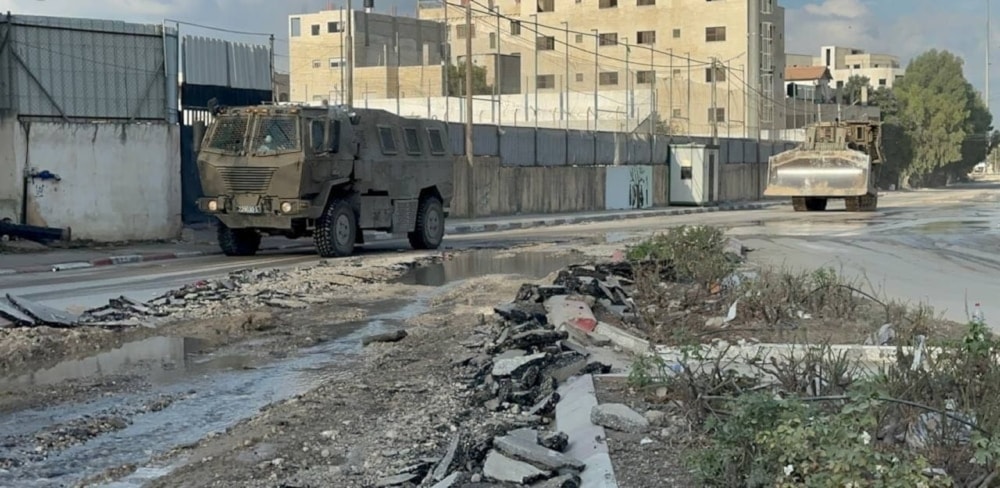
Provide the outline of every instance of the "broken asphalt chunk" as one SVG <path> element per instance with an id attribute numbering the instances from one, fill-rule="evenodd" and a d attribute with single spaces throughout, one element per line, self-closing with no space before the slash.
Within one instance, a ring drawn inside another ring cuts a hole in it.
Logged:
<path id="1" fill-rule="evenodd" d="M 591 411 L 591 423 L 620 432 L 631 433 L 643 433 L 649 430 L 649 422 L 645 417 L 627 406 L 623 404 L 612 403 L 595 405 Z"/>
<path id="2" fill-rule="evenodd" d="M 496 358 L 493 365 L 492 374 L 495 377 L 500 377 L 515 376 L 533 365 L 540 364 L 549 356 L 545 353 L 532 354 L 534 355 L 511 357 L 513 358 Z"/>
<path id="3" fill-rule="evenodd" d="M 507 339 L 500 347 L 506 349 L 510 348 L 515 349 L 528 349 L 533 347 L 540 348 L 568 338 L 568 334 L 564 331 L 544 330 L 531 330 L 517 334 Z"/>
<path id="4" fill-rule="evenodd" d="M 402 329 L 379 334 L 370 335 L 362 339 L 362 345 L 367 346 L 374 343 L 391 343 L 398 342 L 407 337 L 408 333 Z"/>
<path id="5" fill-rule="evenodd" d="M 512 459 L 502 454 L 495 450 L 488 452 L 483 468 L 483 475 L 488 479 L 503 482 L 507 482 L 521 484 L 530 484 L 534 482 L 548 477 L 550 473 L 539 469 L 529 464 Z"/>
<path id="6" fill-rule="evenodd" d="M 8 294 L 7 299 L 18 309 L 35 319 L 37 324 L 53 326 L 54 327 L 71 327 L 76 326 L 79 319 L 76 315 L 60 310 L 26 299 Z"/>
<path id="7" fill-rule="evenodd" d="M 27 327 L 36 325 L 35 319 L 20 310 L 16 307 L 6 298 L 0 298 L 0 316 L 8 321 L 14 326 L 23 327 Z"/>
<path id="8" fill-rule="evenodd" d="M 525 303 L 510 303 L 497 306 L 493 309 L 495 313 L 505 320 L 517 323 L 522 323 L 534 321 L 543 324 L 547 321 L 545 309 L 543 305 L 535 303 Z"/>
<path id="9" fill-rule="evenodd" d="M 567 434 L 562 432 L 548 432 L 550 433 L 538 434 L 538 443 L 547 448 L 557 452 L 563 452 L 567 449 L 569 440 Z"/>
<path id="10" fill-rule="evenodd" d="M 414 481 L 419 477 L 415 474 L 401 474 L 394 476 L 380 479 L 376 482 L 375 487 L 384 488 L 402 485 Z"/>
<path id="11" fill-rule="evenodd" d="M 516 436 L 510 435 L 494 438 L 494 448 L 501 453 L 514 459 L 522 461 L 545 470 L 554 471 L 565 469 L 584 470 L 585 464 L 579 460 L 537 444 L 537 434 L 525 436 Z"/>
<path id="12" fill-rule="evenodd" d="M 433 479 L 436 481 L 440 481 L 444 480 L 449 471 L 451 465 L 454 461 L 455 457 L 460 441 L 460 437 L 457 433 L 453 438 L 450 444 L 447 452 L 445 456 L 434 469 L 432 473 Z"/>

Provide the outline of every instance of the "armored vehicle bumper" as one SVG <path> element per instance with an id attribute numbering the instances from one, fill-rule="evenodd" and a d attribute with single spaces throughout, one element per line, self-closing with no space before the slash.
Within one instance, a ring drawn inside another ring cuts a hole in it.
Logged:
<path id="1" fill-rule="evenodd" d="M 790 150 L 770 158 L 767 185 L 763 195 L 782 197 L 852 197 L 865 195 L 874 191 L 871 180 L 871 161 L 868 155 L 861 152 L 848 150 L 836 151 L 814 151 Z"/>
<path id="2" fill-rule="evenodd" d="M 225 224 L 231 228 L 243 228 L 248 227 L 286 229 L 291 228 L 293 220 L 304 218 L 316 218 L 321 210 L 313 206 L 311 201 L 307 200 L 281 198 L 248 194 L 236 194 L 202 198 L 198 200 L 198 208 L 208 214 L 217 216 Z"/>

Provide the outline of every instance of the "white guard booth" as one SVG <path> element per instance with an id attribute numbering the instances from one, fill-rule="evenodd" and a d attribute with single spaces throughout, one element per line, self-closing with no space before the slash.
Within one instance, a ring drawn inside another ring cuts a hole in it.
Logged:
<path id="1" fill-rule="evenodd" d="M 700 206 L 713 204 L 717 202 L 719 191 L 720 160 L 718 146 L 693 144 L 675 145 L 670 147 L 669 198 L 671 205 L 691 205 Z"/>

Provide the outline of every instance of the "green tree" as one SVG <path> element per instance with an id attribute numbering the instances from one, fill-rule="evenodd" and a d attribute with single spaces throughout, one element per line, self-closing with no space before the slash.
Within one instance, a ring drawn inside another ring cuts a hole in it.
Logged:
<path id="1" fill-rule="evenodd" d="M 449 65 L 448 95 L 453 97 L 464 96 L 466 91 L 465 78 L 465 65 L 459 66 Z M 489 95 L 493 94 L 493 87 L 487 82 L 487 71 L 485 67 L 477 66 L 473 65 L 473 95 Z"/>
<path id="2" fill-rule="evenodd" d="M 947 51 L 940 51 L 935 49 L 922 54 L 911 61 L 902 80 L 895 85 L 893 92 L 899 104 L 897 120 L 908 136 L 912 152 L 909 162 L 901 165 L 899 177 L 901 185 L 931 185 L 945 183 L 960 171 L 977 154 L 977 150 L 965 144 L 972 134 L 986 132 L 992 118 L 964 76 L 962 59 Z M 978 151 L 985 150 L 985 140 Z"/>
<path id="3" fill-rule="evenodd" d="M 841 90 L 841 97 L 842 103 L 848 105 L 861 104 L 863 88 L 870 87 L 870 77 L 859 75 L 853 75 L 848 78 Z"/>

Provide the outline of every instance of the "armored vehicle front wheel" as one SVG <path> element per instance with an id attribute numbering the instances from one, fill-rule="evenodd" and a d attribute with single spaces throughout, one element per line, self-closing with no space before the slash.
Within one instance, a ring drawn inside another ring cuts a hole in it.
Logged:
<path id="1" fill-rule="evenodd" d="M 321 217 L 317 220 L 314 232 L 314 243 L 318 253 L 322 257 L 344 257 L 353 254 L 357 236 L 357 221 L 354 211 L 347 200 L 339 199 L 329 204 Z"/>
<path id="2" fill-rule="evenodd" d="M 445 220 L 442 201 L 433 195 L 422 199 L 419 204 L 416 225 L 414 231 L 408 234 L 409 241 L 414 249 L 437 249 L 440 245 L 443 239 L 445 231 Z"/>
<path id="3" fill-rule="evenodd" d="M 217 239 L 220 247 L 224 254 L 228 256 L 251 256 L 256 254 L 259 249 L 261 241 L 261 236 L 255 229 L 249 228 L 234 229 L 230 228 L 221 222 L 218 222 L 217 233 Z"/>

